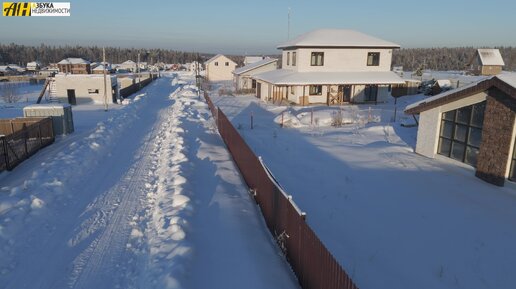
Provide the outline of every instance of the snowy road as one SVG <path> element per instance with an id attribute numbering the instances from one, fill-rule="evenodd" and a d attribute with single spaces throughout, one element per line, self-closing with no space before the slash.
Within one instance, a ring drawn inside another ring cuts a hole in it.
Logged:
<path id="1" fill-rule="evenodd" d="M 219 136 L 215 134 L 206 105 L 192 96 L 188 84 L 183 91 L 175 78 L 165 76 L 144 89 L 131 104 L 115 113 L 113 117 L 99 123 L 93 131 L 61 139 L 54 145 L 34 156 L 1 180 L 0 205 L 0 288 L 297 288 L 296 282 L 267 232 L 257 209 L 247 192 Z"/>

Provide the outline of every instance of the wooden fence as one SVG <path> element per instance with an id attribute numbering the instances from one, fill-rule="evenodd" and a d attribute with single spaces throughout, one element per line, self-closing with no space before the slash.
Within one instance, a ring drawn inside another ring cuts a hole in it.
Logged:
<path id="1" fill-rule="evenodd" d="M 249 188 L 260 208 L 268 228 L 275 238 L 295 273 L 302 288 L 309 289 L 354 289 L 358 288 L 345 271 L 324 245 L 306 222 L 305 215 L 295 204 L 292 199 L 281 187 L 259 157 L 257 157 L 222 111 L 214 106 L 207 93 L 205 93 L 205 99 L 216 121 L 219 132 Z"/>
<path id="2" fill-rule="evenodd" d="M 4 119 L 0 120 L 0 171 L 7 170 L 11 170 L 26 159 L 33 155 L 40 149 L 54 142 L 54 136 L 51 118 L 18 118 L 14 119 Z"/>

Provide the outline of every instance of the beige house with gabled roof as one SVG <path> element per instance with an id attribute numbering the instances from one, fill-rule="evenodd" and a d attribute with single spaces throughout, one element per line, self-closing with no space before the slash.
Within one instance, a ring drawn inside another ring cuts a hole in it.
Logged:
<path id="1" fill-rule="evenodd" d="M 275 101 L 285 100 L 289 102 L 303 105 L 314 104 L 325 104 L 329 105 L 346 103 L 381 102 L 386 101 L 390 94 L 392 85 L 406 83 L 391 70 L 392 51 L 399 48 L 399 45 L 352 30 L 342 29 L 321 29 L 304 34 L 277 47 L 282 50 L 282 69 L 256 75 L 252 77 L 257 81 L 256 96 L 264 100 Z"/>
<path id="2" fill-rule="evenodd" d="M 471 72 L 476 75 L 496 75 L 501 73 L 502 69 L 505 64 L 501 55 L 500 51 L 497 49 L 477 49 L 475 54 L 470 61 L 469 66 Z"/>
<path id="3" fill-rule="evenodd" d="M 206 78 L 210 81 L 229 81 L 233 79 L 233 73 L 237 65 L 237 63 L 222 54 L 218 54 L 205 62 L 205 72 Z"/>

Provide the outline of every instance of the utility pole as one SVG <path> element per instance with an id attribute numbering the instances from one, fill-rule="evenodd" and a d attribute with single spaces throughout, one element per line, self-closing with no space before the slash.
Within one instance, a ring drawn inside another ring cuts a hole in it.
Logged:
<path id="1" fill-rule="evenodd" d="M 107 74 L 106 67 L 105 49 L 105 47 L 103 47 L 103 69 L 104 87 L 104 107 L 105 111 L 108 111 L 107 92 L 107 77 L 106 72 Z"/>
<path id="2" fill-rule="evenodd" d="M 141 90 L 141 85 L 140 80 L 141 82 L 140 75 L 140 52 L 138 52 L 137 66 L 138 82 L 138 86 Z"/>
<path id="3" fill-rule="evenodd" d="M 288 7 L 288 23 L 287 36 L 287 40 L 291 39 L 290 38 L 290 21 L 291 9 L 292 8 Z"/>

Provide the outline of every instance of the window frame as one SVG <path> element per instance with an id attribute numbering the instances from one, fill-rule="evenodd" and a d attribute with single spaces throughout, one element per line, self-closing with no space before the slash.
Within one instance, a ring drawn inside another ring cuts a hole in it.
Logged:
<path id="1" fill-rule="evenodd" d="M 297 60 L 297 54 L 294 50 L 294 52 L 292 52 L 292 66 L 296 66 L 297 62 L 296 64 Z"/>
<path id="2" fill-rule="evenodd" d="M 442 155 L 460 162 L 476 167 L 477 165 L 477 158 L 474 163 L 468 162 L 468 149 L 473 150 L 480 151 L 481 139 L 483 128 L 484 116 L 486 101 L 477 103 L 467 106 L 461 107 L 457 109 L 444 112 L 441 115 L 439 134 L 438 141 L 437 154 Z M 480 111 L 476 111 L 475 108 L 482 105 L 483 106 L 482 117 L 483 117 L 481 125 L 474 123 L 474 112 L 480 113 Z M 477 146 L 476 144 L 472 143 L 470 138 L 473 130 L 481 130 L 480 139 Z M 469 110 L 469 121 L 465 122 L 459 119 L 461 118 L 459 111 L 465 109 Z M 459 147 L 463 147 L 460 158 L 456 158 L 453 151 L 456 146 Z M 443 133 L 445 125 L 450 125 L 451 129 L 450 136 L 444 135 Z M 442 151 L 443 147 L 443 142 L 449 143 L 449 151 L 447 152 Z M 458 136 L 458 129 L 465 129 L 464 137 Z M 447 115 L 453 112 L 453 117 L 449 118 Z"/>
<path id="3" fill-rule="evenodd" d="M 215 67 L 216 66 L 219 66 L 218 63 L 219 65 L 218 61 L 216 62 L 214 62 Z"/>
<path id="4" fill-rule="evenodd" d="M 368 52 L 367 59 L 366 64 L 367 62 L 367 66 L 379 66 L 380 64 L 380 52 Z M 371 55 L 373 57 L 371 63 L 369 61 Z"/>
<path id="5" fill-rule="evenodd" d="M 313 51 L 312 53 L 311 51 L 311 55 L 310 64 L 312 66 L 324 66 L 324 52 L 319 52 Z M 320 64 L 318 60 L 319 59 L 318 56 L 320 56 Z"/>
<path id="6" fill-rule="evenodd" d="M 322 85 L 310 85 L 309 88 L 309 95 L 312 96 L 318 96 L 322 95 Z"/>

